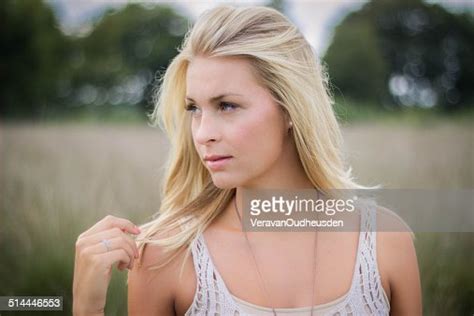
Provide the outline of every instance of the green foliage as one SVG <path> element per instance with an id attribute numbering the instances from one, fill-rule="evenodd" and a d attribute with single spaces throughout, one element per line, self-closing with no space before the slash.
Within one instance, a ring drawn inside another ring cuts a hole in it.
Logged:
<path id="1" fill-rule="evenodd" d="M 0 119 L 69 120 L 74 116 L 76 121 L 102 120 L 111 115 L 110 121 L 140 121 L 152 106 L 152 91 L 157 75 L 165 70 L 182 40 L 188 21 L 167 5 L 130 4 L 119 10 L 110 10 L 94 23 L 89 34 L 82 37 L 66 36 L 59 29 L 51 8 L 40 0 L 0 1 L 0 43 L 2 47 L 0 58 Z M 398 105 L 421 105 L 428 108 L 436 104 L 433 114 L 442 115 L 453 112 L 465 113 L 474 103 L 474 90 L 470 88 L 474 80 L 474 30 L 472 16 L 451 14 L 437 5 L 430 5 L 418 0 L 405 0 L 397 1 L 379 0 L 368 3 L 360 10 L 349 15 L 336 29 L 334 38 L 325 56 L 333 89 L 336 95 L 345 97 L 358 107 L 347 116 L 347 120 L 377 117 L 379 112 L 385 114 L 397 113 Z M 285 12 L 286 2 L 282 0 L 269 0 L 267 5 Z M 130 106 L 137 110 L 122 110 Z"/>
<path id="2" fill-rule="evenodd" d="M 48 119 L 68 116 L 76 111 L 75 107 L 94 106 L 104 106 L 112 110 L 112 106 L 135 105 L 142 113 L 150 109 L 152 89 L 157 71 L 164 70 L 174 55 L 187 27 L 187 20 L 177 14 L 168 6 L 162 5 L 150 6 L 131 4 L 118 11 L 110 10 L 92 27 L 92 32 L 84 37 L 65 36 L 59 29 L 51 8 L 42 1 L 30 0 L 21 1 L 7 0 L 0 2 L 0 40 L 2 48 L 0 62 L 0 101 L 1 105 L 0 112 L 1 119 Z M 102 111 L 90 111 L 86 109 L 83 113 L 99 113 Z"/>
<path id="3" fill-rule="evenodd" d="M 74 59 L 78 61 L 70 83 L 73 90 L 85 93 L 85 104 L 139 104 L 145 108 L 150 105 L 150 95 L 155 71 L 165 69 L 171 59 L 176 53 L 176 49 L 181 41 L 187 26 L 185 19 L 175 14 L 171 8 L 163 6 L 157 6 L 149 9 L 137 4 L 132 4 L 117 12 L 111 11 L 104 16 L 95 26 L 92 31 L 87 37 L 78 40 L 77 47 L 74 54 Z M 87 93 L 93 95 L 87 99 Z"/>
<path id="4" fill-rule="evenodd" d="M 417 239 L 415 243 L 419 260 L 420 276 L 423 286 L 424 315 L 470 315 L 474 310 L 474 302 L 471 298 L 474 297 L 474 274 L 472 271 L 472 266 L 466 264 L 474 262 L 474 254 L 472 250 L 474 247 L 474 233 L 448 233 L 444 234 L 430 233 L 417 233 Z"/>
<path id="5" fill-rule="evenodd" d="M 332 83 L 341 93 L 349 95 L 356 100 L 375 101 L 381 98 L 386 90 L 384 81 L 379 79 L 388 77 L 388 68 L 387 63 L 382 56 L 382 52 L 376 41 L 375 31 L 374 26 L 367 21 L 358 19 L 354 16 L 346 21 L 344 24 L 336 28 L 336 35 L 326 55 L 326 62 L 329 66 Z"/>
<path id="6" fill-rule="evenodd" d="M 347 16 L 336 29 L 333 41 L 327 51 L 325 57 L 330 74 L 338 93 L 355 100 L 376 101 L 385 107 L 397 105 L 431 107 L 436 105 L 448 112 L 473 106 L 474 91 L 471 87 L 474 80 L 474 20 L 467 14 L 462 15 L 450 13 L 438 5 L 431 5 L 418 0 L 402 0 L 398 1 L 380 0 L 367 3 L 362 9 Z"/>
<path id="7" fill-rule="evenodd" d="M 435 108 L 409 107 L 386 107 L 380 106 L 376 103 L 362 101 L 358 101 L 353 99 L 344 99 L 337 97 L 333 108 L 337 117 L 339 122 L 343 125 L 349 125 L 357 123 L 366 123 L 371 121 L 386 125 L 390 124 L 394 126 L 404 125 L 425 126 L 429 126 L 436 123 L 451 122 L 457 125 L 461 124 L 466 125 L 472 124 L 474 117 L 474 106 L 469 106 L 452 113 L 445 113 L 442 107 Z"/>
<path id="8" fill-rule="evenodd" d="M 55 98 L 59 79 L 62 75 L 64 64 L 64 56 L 68 49 L 68 42 L 57 26 L 56 20 L 50 8 L 41 1 L 27 1 L 5 0 L 0 2 L 0 44 L 2 48 L 0 52 L 0 117 L 37 117 L 41 115 Z"/>

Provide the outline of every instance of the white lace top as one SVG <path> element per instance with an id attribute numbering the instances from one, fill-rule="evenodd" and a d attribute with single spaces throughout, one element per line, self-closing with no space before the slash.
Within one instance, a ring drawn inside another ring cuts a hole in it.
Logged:
<path id="1" fill-rule="evenodd" d="M 375 204 L 370 204 L 370 207 L 361 209 L 361 226 L 356 261 L 351 286 L 347 293 L 331 302 L 314 306 L 315 315 L 388 315 L 390 310 L 390 303 L 382 286 L 376 260 L 376 228 Z M 192 243 L 191 248 L 197 280 L 197 285 L 194 300 L 184 316 L 205 315 L 273 315 L 271 308 L 256 305 L 233 296 L 229 291 L 218 271 L 214 266 L 203 236 L 201 233 Z M 295 315 L 310 315 L 311 306 L 296 308 L 275 308 L 276 314 Z"/>

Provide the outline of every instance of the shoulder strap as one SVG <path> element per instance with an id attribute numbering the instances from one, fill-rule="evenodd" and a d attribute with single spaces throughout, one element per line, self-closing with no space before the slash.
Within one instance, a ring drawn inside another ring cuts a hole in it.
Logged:
<path id="1" fill-rule="evenodd" d="M 213 264 L 206 246 L 202 233 L 201 233 L 192 241 L 192 252 L 197 282 L 196 291 L 193 302 L 187 315 L 217 315 L 234 315 L 235 309 L 232 299 L 229 299 L 229 293 L 224 283 Z"/>
<path id="2" fill-rule="evenodd" d="M 206 283 L 206 269 L 207 265 L 206 263 L 205 252 L 203 248 L 203 245 L 200 239 L 200 234 L 191 242 L 191 250 L 194 266 L 196 277 L 196 288 L 194 298 L 192 303 L 186 315 L 198 315 L 200 311 L 202 311 L 205 306 L 205 302 L 209 299 L 207 298 Z"/>
<path id="3" fill-rule="evenodd" d="M 384 294 L 377 262 L 376 239 L 377 239 L 376 218 L 377 204 L 372 200 L 362 212 L 362 219 L 364 219 L 361 235 L 364 239 L 361 245 L 361 254 L 360 271 L 361 273 L 360 284 L 363 296 L 371 299 L 364 300 L 365 308 L 371 310 L 372 313 L 382 310 L 389 310 L 390 307 L 386 305 Z"/>

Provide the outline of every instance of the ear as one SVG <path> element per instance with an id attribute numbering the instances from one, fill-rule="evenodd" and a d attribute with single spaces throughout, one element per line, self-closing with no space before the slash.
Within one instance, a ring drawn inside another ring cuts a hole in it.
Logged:
<path id="1" fill-rule="evenodd" d="M 289 131 L 288 132 L 293 128 L 293 123 L 291 118 L 287 111 L 284 108 L 283 112 L 285 124 L 285 128 Z"/>

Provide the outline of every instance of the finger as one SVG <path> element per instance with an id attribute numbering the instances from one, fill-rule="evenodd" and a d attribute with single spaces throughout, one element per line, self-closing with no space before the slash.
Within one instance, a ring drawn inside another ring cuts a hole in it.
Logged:
<path id="1" fill-rule="evenodd" d="M 125 250 L 120 248 L 121 249 L 116 249 L 108 252 L 97 255 L 104 266 L 108 268 L 113 266 L 116 262 L 120 265 L 122 263 L 126 265 L 126 266 L 130 266 L 132 262 L 131 258 Z"/>
<path id="2" fill-rule="evenodd" d="M 78 242 L 79 247 L 86 245 L 94 245 L 98 243 L 104 239 L 112 239 L 118 237 L 123 237 L 125 241 L 126 241 L 134 252 L 134 256 L 138 256 L 138 249 L 136 243 L 133 238 L 128 235 L 123 233 L 119 228 L 115 227 L 108 230 L 99 232 L 93 235 L 86 237 L 84 237 L 80 240 Z"/>
<path id="3" fill-rule="evenodd" d="M 129 269 L 129 270 L 133 269 L 134 263 L 134 261 L 130 261 L 132 262 L 128 265 L 122 262 L 119 262 L 117 265 L 117 269 L 121 271 L 126 270 L 124 269 Z"/>
<path id="4" fill-rule="evenodd" d="M 108 246 L 108 250 L 104 243 L 99 241 L 99 242 L 89 247 L 87 247 L 87 252 L 91 255 L 96 255 L 104 253 L 109 253 L 115 250 L 120 249 L 124 249 L 132 261 L 135 257 L 135 252 L 133 248 L 125 241 L 123 237 L 119 236 L 108 240 L 109 241 Z"/>
<path id="5" fill-rule="evenodd" d="M 81 237 L 86 237 L 101 231 L 116 227 L 120 228 L 122 231 L 131 233 L 132 234 L 139 234 L 140 232 L 139 228 L 129 220 L 123 218 L 117 217 L 110 215 L 108 215 L 94 225 L 81 235 Z"/>
<path id="6" fill-rule="evenodd" d="M 117 265 L 117 269 L 121 271 L 125 270 L 127 267 L 123 262 L 119 262 Z"/>

